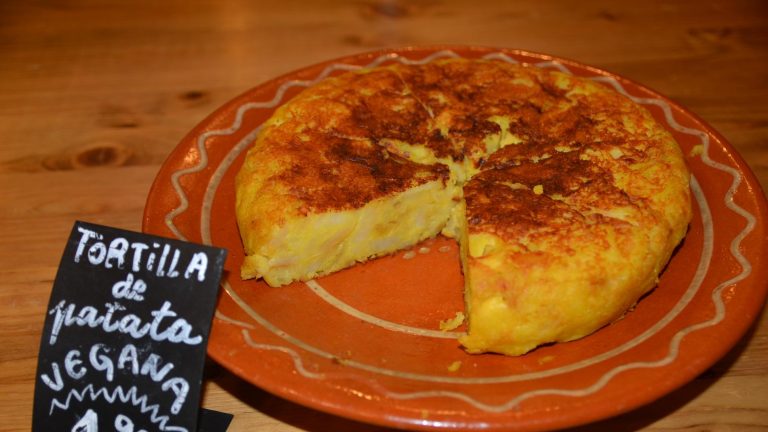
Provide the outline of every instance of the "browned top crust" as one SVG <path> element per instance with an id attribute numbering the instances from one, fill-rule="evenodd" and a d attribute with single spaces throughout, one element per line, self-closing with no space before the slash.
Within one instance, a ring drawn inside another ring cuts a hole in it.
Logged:
<path id="1" fill-rule="evenodd" d="M 300 213 L 356 208 L 374 199 L 438 178 L 447 179 L 449 171 L 441 164 L 423 166 L 407 161 L 460 163 L 468 157 L 471 170 L 483 171 L 466 189 L 473 219 L 497 223 L 501 215 L 493 209 L 484 210 L 473 193 L 507 194 L 506 188 L 489 193 L 489 185 L 509 182 L 511 178 L 529 190 L 540 184 L 546 195 L 564 197 L 583 194 L 607 209 L 615 205 L 643 206 L 664 185 L 641 179 L 640 184 L 617 184 L 617 173 L 629 175 L 644 163 L 664 161 L 671 138 L 650 118 L 649 114 L 620 95 L 591 82 L 557 72 L 493 61 L 446 60 L 420 65 L 397 65 L 344 74 L 324 81 L 308 89 L 278 111 L 259 138 L 246 161 L 243 177 L 253 176 L 262 194 L 276 189 L 300 202 Z M 542 213 L 537 221 L 542 224 L 551 211 L 515 211 L 517 220 L 525 214 Z M 541 199 L 522 199 L 522 206 L 552 206 Z M 413 156 L 412 145 L 428 150 L 428 159 Z M 520 188 L 513 195 L 524 194 Z"/>
<path id="2" fill-rule="evenodd" d="M 302 232 L 289 246 L 292 250 L 277 260 L 285 233 L 269 237 L 288 220 L 361 208 L 375 199 L 389 197 L 428 182 L 441 181 L 451 195 L 444 195 L 440 215 L 430 215 L 444 222 L 451 213 L 444 232 L 461 238 L 470 331 L 459 340 L 469 352 L 495 351 L 516 356 L 546 342 L 573 340 L 619 318 L 641 295 L 654 286 L 660 272 L 684 235 L 691 216 L 688 172 L 678 145 L 646 110 L 619 93 L 590 80 L 554 71 L 497 61 L 453 59 L 418 65 L 399 64 L 343 74 L 310 87 L 277 111 L 265 125 L 237 178 L 237 213 L 248 261 L 243 274 L 251 275 L 296 261 L 306 237 Z M 345 263 L 363 260 L 380 252 L 360 251 L 361 256 L 345 257 Z M 425 195 L 412 208 L 424 208 Z M 320 268 L 303 277 L 324 273 Z M 463 201 L 452 198 L 463 191 Z"/>

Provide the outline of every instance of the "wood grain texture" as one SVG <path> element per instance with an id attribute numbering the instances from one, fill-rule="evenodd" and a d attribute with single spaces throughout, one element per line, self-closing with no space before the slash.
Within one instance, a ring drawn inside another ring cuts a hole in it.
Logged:
<path id="1" fill-rule="evenodd" d="M 36 357 L 47 301 L 66 237 L 76 219 L 138 231 L 145 198 L 161 163 L 185 133 L 222 103 L 267 79 L 319 61 L 378 48 L 418 44 L 459 44 L 520 48 L 573 59 L 621 74 L 667 95 L 707 121 L 736 147 L 766 189 L 768 182 L 768 2 L 760 0 L 720 1 L 500 1 L 353 1 L 138 1 L 35 0 L 23 2 L 0 2 L 0 191 L 0 368 L 0 431 L 29 430 Z M 768 320 L 765 314 L 727 356 L 691 383 L 656 402 L 613 419 L 575 429 L 579 431 L 768 431 Z M 384 430 L 307 409 L 265 393 L 212 363 L 207 366 L 203 406 L 235 414 L 231 431 L 377 431 Z"/>

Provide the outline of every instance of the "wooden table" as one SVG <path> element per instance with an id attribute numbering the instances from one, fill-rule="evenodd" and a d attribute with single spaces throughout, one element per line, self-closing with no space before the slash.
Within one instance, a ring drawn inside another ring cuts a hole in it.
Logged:
<path id="1" fill-rule="evenodd" d="M 756 173 L 764 189 L 768 186 L 768 3 L 763 1 L 720 1 L 624 2 L 589 0 L 579 2 L 503 1 L 291 1 L 76 1 L 0 2 L 0 183 L 2 194 L 0 245 L 0 430 L 25 430 L 30 428 L 37 349 L 52 283 L 68 232 L 76 219 L 139 231 L 145 198 L 161 163 L 183 135 L 219 105 L 266 79 L 321 60 L 388 46 L 452 43 L 521 48 L 574 59 L 629 77 L 666 95 L 698 114 L 731 141 Z M 691 383 L 652 404 L 582 430 L 690 430 L 725 431 L 768 430 L 768 320 L 764 315 L 726 357 Z M 249 385 L 215 364 L 207 365 L 203 406 L 235 414 L 230 430 L 295 430 L 370 431 L 382 429 L 341 419 L 287 402 Z"/>

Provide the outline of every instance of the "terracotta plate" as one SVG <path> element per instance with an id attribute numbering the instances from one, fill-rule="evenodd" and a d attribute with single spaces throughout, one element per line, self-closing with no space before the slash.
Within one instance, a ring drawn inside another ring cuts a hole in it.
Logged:
<path id="1" fill-rule="evenodd" d="M 418 429 L 495 429 L 536 430 L 576 425 L 618 414 L 653 400 L 691 380 L 728 351 L 759 313 L 766 294 L 766 201 L 757 181 L 731 145 L 694 115 L 659 94 L 626 79 L 575 62 L 522 51 L 456 47 L 370 52 L 313 65 L 269 81 L 230 101 L 192 130 L 181 142 L 161 168 L 148 198 L 142 227 L 148 232 L 227 248 L 229 252 L 224 281 L 210 340 L 209 353 L 217 362 L 256 386 L 301 404 L 349 418 L 389 426 Z M 658 287 L 622 320 L 576 342 L 546 346 L 517 359 L 498 355 L 467 355 L 455 340 L 462 328 L 449 332 L 439 332 L 439 323 L 462 309 L 462 280 L 456 243 L 442 237 L 395 254 L 314 281 L 273 289 L 261 282 L 239 280 L 238 269 L 243 256 L 233 209 L 233 179 L 254 136 L 273 111 L 303 89 L 328 76 L 357 68 L 396 62 L 422 62 L 456 56 L 525 63 L 586 77 L 623 93 L 646 107 L 677 137 L 693 173 L 694 218 L 689 233 L 662 276 Z"/>

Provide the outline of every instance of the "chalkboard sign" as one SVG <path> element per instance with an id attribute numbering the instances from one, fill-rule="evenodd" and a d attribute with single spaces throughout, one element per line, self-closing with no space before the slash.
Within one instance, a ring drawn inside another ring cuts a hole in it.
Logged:
<path id="1" fill-rule="evenodd" d="M 226 250 L 81 222 L 76 222 L 67 243 L 53 287 L 40 345 L 35 391 L 33 431 L 115 431 L 124 432 L 157 431 L 192 432 L 197 430 L 200 390 L 208 336 Z"/>

